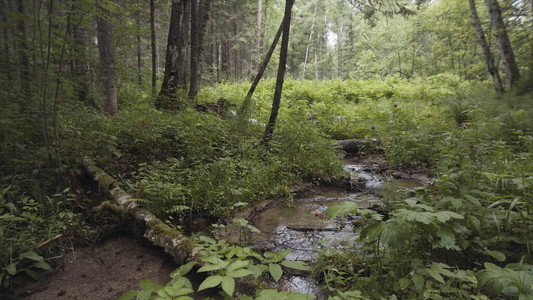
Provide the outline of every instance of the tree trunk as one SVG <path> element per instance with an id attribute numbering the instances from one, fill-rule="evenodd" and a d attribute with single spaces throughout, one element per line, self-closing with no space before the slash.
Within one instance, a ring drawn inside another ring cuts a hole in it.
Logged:
<path id="1" fill-rule="evenodd" d="M 137 67 L 138 83 L 140 88 L 142 88 L 143 83 L 142 82 L 142 54 L 141 33 L 140 35 L 141 27 L 141 1 L 138 1 L 138 5 L 136 14 L 137 28 Z"/>
<path id="2" fill-rule="evenodd" d="M 262 62 L 257 74 L 255 77 L 253 82 L 243 102 L 239 111 L 239 115 L 245 113 L 248 109 L 249 103 L 252 96 L 266 68 L 275 49 L 283 30 L 284 19 L 283 20 L 266 55 Z"/>
<path id="3" fill-rule="evenodd" d="M 99 55 L 101 79 L 102 81 L 103 107 L 103 113 L 112 115 L 117 113 L 117 96 L 116 79 L 115 60 L 113 39 L 111 17 L 109 11 L 98 2 L 97 7 L 99 11 L 97 18 L 97 31 Z"/>
<path id="4" fill-rule="evenodd" d="M 203 42 L 206 29 L 209 22 L 209 15 L 211 6 L 210 4 L 211 0 L 200 0 L 200 5 L 194 0 L 192 0 L 191 11 L 191 52 L 190 75 L 190 85 L 188 98 L 191 102 L 195 101 L 198 90 L 199 82 L 199 77 L 200 59 L 201 55 L 204 51 Z"/>
<path id="5" fill-rule="evenodd" d="M 265 13 L 264 26 L 263 24 L 264 29 L 263 44 L 265 48 L 267 46 L 268 34 L 268 0 L 265 0 L 265 10 L 264 8 Z"/>
<path id="6" fill-rule="evenodd" d="M 11 72 L 12 73 L 11 69 L 12 69 L 10 58 L 10 50 L 8 29 L 7 16 L 8 5 L 7 5 L 4 1 L 0 2 L 3 8 L 0 14 L 1 14 L 2 18 L 2 23 L 4 24 L 2 32 L 4 37 L 3 41 L 4 51 L 4 70 L 6 71 L 6 75 L 9 84 L 13 84 L 12 83 L 13 80 Z"/>
<path id="7" fill-rule="evenodd" d="M 294 0 L 286 0 L 285 11 L 283 23 L 283 33 L 280 52 L 280 59 L 278 68 L 276 84 L 271 112 L 268 124 L 266 126 L 262 139 L 263 144 L 268 144 L 271 138 L 275 128 L 276 123 L 279 110 L 286 68 L 288 48 L 289 37 L 290 31 L 291 13 Z"/>
<path id="8" fill-rule="evenodd" d="M 176 92 L 181 89 L 182 90 L 186 88 L 187 62 L 187 56 L 188 24 L 189 17 L 187 13 L 188 8 L 191 2 L 190 0 L 172 0 L 172 6 L 170 24 L 167 45 L 165 68 L 165 72 L 160 92 L 156 101 L 156 107 L 161 108 L 169 108 L 176 107 L 177 101 Z"/>
<path id="9" fill-rule="evenodd" d="M 25 9 L 23 0 L 18 0 L 18 12 L 22 15 L 17 19 L 19 19 L 18 26 L 19 35 L 18 39 L 19 49 L 19 55 L 21 66 L 20 75 L 21 85 L 21 89 L 23 93 L 28 93 L 29 83 L 30 78 L 29 71 L 29 63 L 27 38 L 25 15 Z"/>
<path id="10" fill-rule="evenodd" d="M 258 3 L 257 14 L 257 21 L 256 46 L 256 56 L 254 61 L 256 66 L 260 64 L 261 58 L 261 31 L 262 11 L 262 0 L 258 0 L 257 3 Z"/>
<path id="11" fill-rule="evenodd" d="M 499 73 L 494 63 L 494 58 L 487 43 L 485 35 L 482 26 L 481 22 L 477 13 L 476 7 L 475 0 L 469 0 L 470 10 L 471 14 L 470 14 L 475 30 L 476 30 L 478 42 L 481 46 L 486 63 L 488 71 L 492 76 L 495 88 L 499 93 L 504 93 L 504 88 Z"/>
<path id="12" fill-rule="evenodd" d="M 136 201 L 132 201 L 132 197 L 122 190 L 115 180 L 100 168 L 96 166 L 94 162 L 86 158 L 83 161 L 84 168 L 94 181 L 98 182 L 99 189 L 114 200 L 118 205 L 122 209 L 131 215 L 137 224 L 144 225 L 146 229 L 144 235 L 145 238 L 154 244 L 161 247 L 174 258 L 177 263 L 184 263 L 190 261 L 199 261 L 200 253 L 194 251 L 196 243 L 191 239 L 179 231 L 168 226 L 147 209 L 141 207 Z"/>
<path id="13" fill-rule="evenodd" d="M 494 34 L 496 44 L 502 58 L 503 70 L 506 76 L 507 84 L 509 88 L 513 88 L 519 79 L 520 75 L 519 69 L 517 64 L 515 58 L 507 33 L 500 8 L 497 0 L 486 0 L 486 4 L 490 21 Z"/>
<path id="14" fill-rule="evenodd" d="M 341 0 L 339 4 L 340 14 L 340 23 L 338 36 L 337 40 L 338 54 L 338 77 L 341 78 L 343 77 L 343 69 L 342 71 L 343 63 L 343 54 L 342 50 L 344 30 L 344 20 L 343 16 L 344 0 Z"/>
<path id="15" fill-rule="evenodd" d="M 313 15 L 312 23 L 309 36 L 305 54 L 304 63 L 302 71 L 302 79 L 305 79 L 305 75 L 307 63 L 309 55 L 309 51 L 312 39 L 312 37 L 314 33 L 314 29 L 316 16 L 317 15 L 318 1 L 315 5 L 315 7 Z"/>
<path id="16" fill-rule="evenodd" d="M 157 75 L 157 48 L 155 28 L 155 5 L 154 0 L 150 0 L 150 18 L 149 23 L 150 21 L 151 41 L 151 62 L 152 66 L 151 83 L 151 90 L 152 98 L 155 98 L 156 93 Z"/>
<path id="17" fill-rule="evenodd" d="M 75 54 L 73 60 L 74 73 L 76 85 L 75 87 L 77 96 L 79 101 L 88 103 L 89 104 L 93 104 L 89 97 L 89 85 L 90 81 L 88 78 L 89 70 L 87 62 L 88 58 L 87 54 L 88 44 L 88 36 L 87 29 L 81 25 L 78 25 L 73 27 L 72 33 L 75 44 L 74 50 Z"/>

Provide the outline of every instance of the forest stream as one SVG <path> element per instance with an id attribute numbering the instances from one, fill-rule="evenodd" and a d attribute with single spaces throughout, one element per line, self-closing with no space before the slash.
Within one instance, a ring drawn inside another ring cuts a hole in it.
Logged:
<path id="1" fill-rule="evenodd" d="M 365 159 L 343 159 L 343 168 L 350 176 L 350 184 L 352 188 L 348 191 L 334 187 L 327 187 L 321 186 L 314 188 L 295 199 L 293 203 L 276 206 L 257 215 L 254 219 L 255 225 L 262 232 L 254 237 L 254 244 L 257 248 L 268 251 L 293 250 L 290 254 L 286 256 L 287 260 L 301 261 L 311 265 L 317 259 L 320 251 L 333 248 L 346 249 L 360 246 L 357 242 L 360 217 L 356 215 L 348 215 L 343 218 L 326 219 L 326 211 L 329 207 L 347 201 L 356 202 L 359 208 L 371 208 L 379 211 L 383 207 L 382 194 L 384 184 L 388 184 L 393 188 L 401 189 L 407 192 L 415 188 L 427 185 L 430 180 L 425 174 L 415 173 L 398 172 L 387 175 L 385 163 L 381 156 Z M 321 298 L 322 292 L 317 282 L 307 276 L 287 274 L 279 281 L 278 289 L 316 295 Z"/>
<path id="2" fill-rule="evenodd" d="M 260 212 L 251 220 L 261 232 L 253 237 L 253 243 L 256 248 L 265 251 L 293 250 L 285 259 L 305 262 L 311 265 L 317 259 L 319 251 L 332 248 L 345 249 L 359 246 L 356 241 L 359 216 L 354 215 L 328 220 L 325 216 L 327 208 L 345 201 L 355 201 L 360 208 L 369 208 L 377 210 L 383 207 L 382 192 L 385 184 L 407 191 L 429 184 L 429 177 L 424 174 L 402 171 L 388 172 L 384 159 L 379 156 L 361 159 L 351 158 L 343 159 L 343 169 L 350 177 L 350 189 L 334 186 L 316 186 L 309 188 L 294 199 L 293 203 L 278 205 Z M 107 240 L 102 244 L 73 250 L 58 263 L 58 267 L 45 278 L 37 282 L 29 281 L 15 290 L 12 299 L 115 299 L 123 293 L 136 288 L 139 281 L 144 278 L 149 278 L 157 284 L 165 284 L 170 278 L 170 274 L 177 266 L 170 257 L 161 250 L 138 239 L 125 236 L 119 236 Z M 281 290 L 314 294 L 320 299 L 325 298 L 317 282 L 305 275 L 296 273 L 284 275 L 276 287 Z M 191 278 L 195 286 L 202 279 Z M 207 296 L 203 294 L 195 297 Z"/>

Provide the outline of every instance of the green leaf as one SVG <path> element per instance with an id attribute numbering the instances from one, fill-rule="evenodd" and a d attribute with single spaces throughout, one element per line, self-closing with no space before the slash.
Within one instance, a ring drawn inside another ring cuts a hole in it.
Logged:
<path id="1" fill-rule="evenodd" d="M 139 286 L 143 289 L 152 289 L 154 286 L 154 284 L 151 279 L 147 278 L 145 278 L 139 282 Z"/>
<path id="2" fill-rule="evenodd" d="M 468 195 L 464 195 L 464 196 L 469 202 L 475 206 L 481 206 L 481 204 L 478 198 L 475 197 L 467 194 Z"/>
<path id="3" fill-rule="evenodd" d="M 278 282 L 279 280 L 282 276 L 282 269 L 280 265 L 276 264 L 269 264 L 269 271 L 275 281 Z"/>
<path id="4" fill-rule="evenodd" d="M 47 263 L 43 261 L 37 261 L 39 262 L 35 262 L 32 266 L 35 268 L 36 268 L 49 271 L 52 270 L 51 266 Z"/>
<path id="5" fill-rule="evenodd" d="M 17 271 L 15 264 L 13 263 L 10 264 L 5 267 L 5 270 L 11 275 L 15 275 L 16 273 L 16 269 Z"/>
<path id="6" fill-rule="evenodd" d="M 153 290 L 153 289 L 149 288 L 151 289 L 144 289 L 138 292 L 136 300 L 149 300 L 152 294 Z"/>
<path id="7" fill-rule="evenodd" d="M 328 219 L 330 219 L 338 216 L 343 217 L 348 213 L 356 213 L 359 209 L 358 205 L 354 202 L 348 201 L 346 201 L 339 204 L 329 207 L 326 211 L 326 215 Z"/>
<path id="8" fill-rule="evenodd" d="M 171 278 L 184 276 L 189 273 L 190 270 L 194 267 L 195 263 L 194 262 L 190 262 L 186 264 L 179 267 L 178 269 L 171 273 Z"/>
<path id="9" fill-rule="evenodd" d="M 227 293 L 230 296 L 232 296 L 234 292 L 235 284 L 235 280 L 234 278 L 229 276 L 225 276 L 222 280 L 221 284 L 223 291 Z"/>
<path id="10" fill-rule="evenodd" d="M 227 275 L 232 277 L 235 278 L 246 277 L 244 276 L 252 275 L 252 271 L 251 271 L 247 269 L 239 269 L 237 270 L 236 270 L 229 272 L 226 273 Z"/>
<path id="11" fill-rule="evenodd" d="M 121 295 L 117 300 L 130 300 L 137 296 L 137 294 L 140 292 L 136 290 L 132 291 L 129 291 Z"/>
<path id="12" fill-rule="evenodd" d="M 399 281 L 399 285 L 401 290 L 405 290 L 411 283 L 411 281 L 409 279 L 405 278 L 400 278 Z"/>
<path id="13" fill-rule="evenodd" d="M 24 252 L 19 255 L 19 258 L 24 259 L 30 259 L 36 261 L 43 261 L 44 259 L 43 257 L 34 252 Z"/>
<path id="14" fill-rule="evenodd" d="M 306 264 L 300 261 L 290 261 L 286 260 L 281 263 L 281 264 L 286 267 L 298 270 L 309 271 L 310 269 L 310 267 Z"/>
<path id="15" fill-rule="evenodd" d="M 506 258 L 505 254 L 499 251 L 486 251 L 486 253 L 496 259 L 500 262 L 502 262 L 506 260 Z"/>
<path id="16" fill-rule="evenodd" d="M 219 275 L 215 275 L 207 278 L 201 283 L 198 289 L 198 292 L 206 289 L 215 287 L 219 285 L 222 281 L 223 277 Z"/>
<path id="17" fill-rule="evenodd" d="M 236 270 L 241 269 L 245 267 L 249 264 L 249 260 L 238 260 L 230 264 L 227 268 L 227 272 L 231 272 Z"/>
<path id="18" fill-rule="evenodd" d="M 360 240 L 364 241 L 371 242 L 378 240 L 385 226 L 385 223 L 381 222 L 377 222 L 367 226 L 361 231 L 360 236 Z"/>
<path id="19" fill-rule="evenodd" d="M 181 296 L 174 299 L 175 300 L 193 300 L 195 299 L 189 296 Z"/>

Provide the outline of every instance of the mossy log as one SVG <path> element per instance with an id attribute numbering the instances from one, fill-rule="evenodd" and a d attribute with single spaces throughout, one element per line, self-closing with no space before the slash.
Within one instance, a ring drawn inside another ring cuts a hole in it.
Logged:
<path id="1" fill-rule="evenodd" d="M 347 140 L 338 140 L 335 144 L 336 146 L 340 148 L 347 153 L 357 153 L 364 149 L 370 149 L 374 148 L 380 144 L 380 141 L 376 139 L 349 139 Z"/>
<path id="2" fill-rule="evenodd" d="M 154 244 L 160 246 L 175 259 L 176 262 L 181 264 L 190 261 L 199 261 L 199 252 L 193 251 L 196 245 L 193 240 L 181 232 L 168 226 L 147 209 L 140 206 L 138 202 L 125 191 L 121 189 L 117 181 L 96 165 L 91 159 L 85 158 L 83 164 L 86 170 L 94 181 L 98 182 L 100 190 L 116 201 L 116 203 L 134 218 L 138 222 L 146 226 L 144 237 Z"/>

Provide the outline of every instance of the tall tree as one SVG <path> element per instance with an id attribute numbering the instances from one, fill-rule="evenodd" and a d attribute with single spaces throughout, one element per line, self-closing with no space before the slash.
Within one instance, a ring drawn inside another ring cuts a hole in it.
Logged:
<path id="1" fill-rule="evenodd" d="M 189 17 L 187 13 L 192 0 L 172 0 L 171 16 L 167 44 L 166 60 L 165 65 L 165 71 L 161 89 L 156 101 L 156 107 L 164 108 L 176 105 L 173 100 L 176 100 L 176 92 L 181 89 L 185 89 L 187 77 L 187 44 L 189 28 L 188 23 Z"/>
<path id="2" fill-rule="evenodd" d="M 307 46 L 306 48 L 304 62 L 302 70 L 302 79 L 305 79 L 306 68 L 308 60 L 309 55 L 309 51 L 312 39 L 312 37 L 314 33 L 314 29 L 317 12 L 318 6 L 318 1 L 317 3 L 316 1 L 313 15 L 312 24 L 310 30 Z M 315 54 L 317 54 L 316 53 L 316 49 L 315 50 Z M 315 55 L 315 60 L 317 56 Z"/>
<path id="3" fill-rule="evenodd" d="M 265 129 L 262 139 L 262 142 L 267 145 L 271 138 L 274 131 L 280 106 L 281 99 L 287 60 L 289 36 L 290 32 L 290 27 L 292 8 L 295 0 L 286 0 L 285 10 L 283 22 L 283 32 L 280 53 L 280 58 L 279 62 L 275 89 L 270 117 Z"/>
<path id="4" fill-rule="evenodd" d="M 152 68 L 151 77 L 151 90 L 152 98 L 154 98 L 156 93 L 157 73 L 157 45 L 155 27 L 155 0 L 150 0 L 150 21 L 149 19 L 150 27 L 151 52 L 151 64 Z"/>
<path id="5" fill-rule="evenodd" d="M 486 0 L 486 4 L 490 22 L 494 35 L 496 44 L 502 60 L 503 70 L 506 76 L 506 81 L 509 88 L 513 88 L 520 77 L 519 69 L 516 62 L 513 50 L 507 32 L 500 8 L 497 0 Z"/>
<path id="6" fill-rule="evenodd" d="M 259 64 L 261 57 L 261 31 L 262 11 L 262 0 L 258 0 L 257 5 L 257 18 L 256 25 L 257 23 L 256 42 L 256 59 L 255 57 L 256 64 Z"/>
<path id="7" fill-rule="evenodd" d="M 198 6 L 197 0 L 192 0 L 191 11 L 191 51 L 190 74 L 189 100 L 194 101 L 198 92 L 200 68 L 200 58 L 204 51 L 204 37 L 209 20 L 211 5 L 211 0 L 200 0 Z"/>
<path id="8" fill-rule="evenodd" d="M 141 6 L 143 2 L 143 1 L 139 0 L 137 4 L 136 16 L 137 28 L 136 27 L 137 34 L 136 38 L 137 42 L 137 71 L 138 83 L 139 87 L 142 87 L 143 82 L 142 81 L 142 51 L 141 30 Z"/>
<path id="9" fill-rule="evenodd" d="M 339 3 L 340 22 L 338 36 L 337 36 L 338 58 L 338 77 L 342 78 L 343 76 L 343 70 L 342 72 L 343 64 L 343 54 L 342 50 L 343 46 L 344 28 L 344 0 L 340 0 Z"/>
<path id="10" fill-rule="evenodd" d="M 477 38 L 480 45 L 482 49 L 483 53 L 487 66 L 488 71 L 492 76 L 495 88 L 499 93 L 504 93 L 504 88 L 501 79 L 500 75 L 496 67 L 494 62 L 494 58 L 487 43 L 485 35 L 483 30 L 482 25 L 477 12 L 475 0 L 469 0 L 471 15 L 472 22 L 477 34 Z"/>
<path id="11" fill-rule="evenodd" d="M 113 25 L 111 21 L 111 14 L 101 1 L 97 1 L 97 6 L 98 12 L 97 19 L 97 32 L 101 79 L 102 83 L 103 103 L 103 112 L 112 115 L 117 113 L 117 91 L 116 82 L 115 53 L 113 38 L 113 33 L 112 31 Z"/>
<path id="12" fill-rule="evenodd" d="M 21 88 L 23 93 L 28 93 L 28 85 L 30 81 L 29 68 L 29 58 L 28 53 L 29 51 L 27 39 L 26 23 L 24 0 L 18 0 L 18 11 L 22 17 L 19 17 L 18 26 L 19 35 L 18 38 L 19 55 L 21 66 L 21 72 L 20 76 L 21 82 Z"/>

